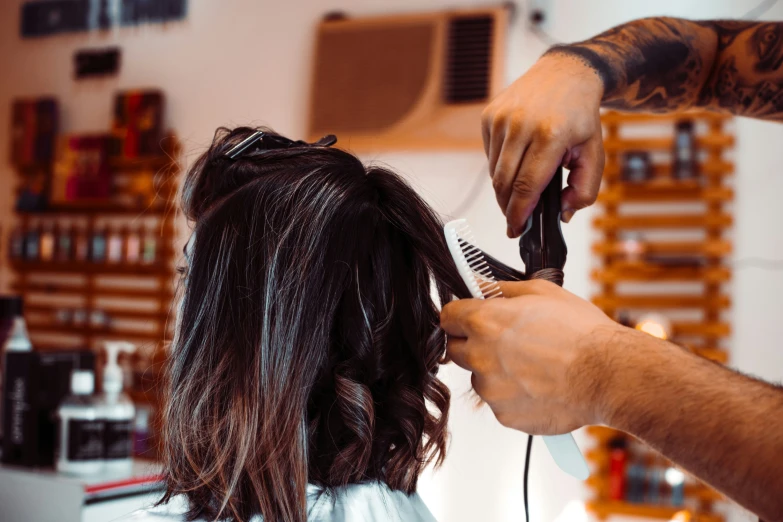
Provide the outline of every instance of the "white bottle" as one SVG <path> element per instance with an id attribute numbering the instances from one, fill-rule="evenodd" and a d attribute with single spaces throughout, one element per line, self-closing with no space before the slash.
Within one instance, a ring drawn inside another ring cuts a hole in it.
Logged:
<path id="1" fill-rule="evenodd" d="M 130 472 L 132 467 L 133 429 L 135 410 L 133 403 L 127 395 L 123 393 L 123 374 L 118 362 L 119 351 L 133 352 L 136 346 L 128 342 L 114 341 L 105 341 L 104 346 L 107 356 L 107 363 L 104 369 L 103 378 L 103 393 L 100 406 L 100 415 L 104 422 L 104 466 L 107 471 L 119 473 L 125 473 Z"/>
<path id="2" fill-rule="evenodd" d="M 89 370 L 74 370 L 71 375 L 71 394 L 65 398 L 58 408 L 58 450 L 56 462 L 57 471 L 64 473 L 83 475 L 98 473 L 103 470 L 103 447 L 104 425 L 97 402 L 92 396 L 94 389 L 94 373 Z"/>

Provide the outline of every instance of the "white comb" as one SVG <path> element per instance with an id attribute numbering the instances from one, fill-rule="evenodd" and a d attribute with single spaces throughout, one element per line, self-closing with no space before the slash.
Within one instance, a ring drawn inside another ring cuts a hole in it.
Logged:
<path id="1" fill-rule="evenodd" d="M 466 220 L 458 219 L 445 224 L 444 229 L 445 238 L 450 252 L 459 272 L 474 298 L 483 299 L 502 297 L 502 293 L 498 284 L 494 278 L 483 254 L 475 245 L 475 238 Z"/>
<path id="2" fill-rule="evenodd" d="M 444 224 L 444 232 L 448 248 L 463 280 L 474 298 L 483 299 L 502 297 L 502 292 L 490 269 L 482 252 L 476 245 L 475 238 L 466 219 L 457 219 Z M 543 437 L 547 447 L 556 464 L 565 472 L 581 480 L 586 480 L 589 475 L 589 469 L 571 433 Z"/>

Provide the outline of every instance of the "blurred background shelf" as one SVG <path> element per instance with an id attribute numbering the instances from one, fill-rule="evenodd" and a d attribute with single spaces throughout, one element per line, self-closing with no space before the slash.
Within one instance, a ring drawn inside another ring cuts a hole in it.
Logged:
<path id="1" fill-rule="evenodd" d="M 592 512 L 600 519 L 605 519 L 611 516 L 632 516 L 664 520 L 671 520 L 676 514 L 687 510 L 682 508 L 628 503 L 616 501 L 590 501 L 586 503 L 587 510 Z M 691 515 L 690 522 L 723 522 L 724 518 L 717 514 L 696 513 Z"/>
<path id="2" fill-rule="evenodd" d="M 687 180 L 676 180 L 672 179 L 673 166 L 671 162 L 651 164 L 652 179 L 646 183 L 688 187 L 698 184 Z M 735 168 L 734 163 L 721 159 L 705 159 L 699 166 L 699 174 L 709 179 L 714 178 L 719 178 L 734 174 Z M 606 165 L 603 178 L 609 181 L 615 181 L 621 177 L 622 166 L 619 162 Z"/>
<path id="3" fill-rule="evenodd" d="M 594 227 L 605 230 L 652 229 L 659 228 L 670 229 L 693 228 L 717 229 L 731 227 L 733 223 L 733 216 L 723 213 L 715 214 L 677 214 L 660 216 L 656 215 L 602 216 L 595 218 Z"/>
<path id="4" fill-rule="evenodd" d="M 689 281 L 716 283 L 725 282 L 731 280 L 731 271 L 727 267 L 717 266 L 693 267 L 669 266 L 637 262 L 615 262 L 610 266 L 592 270 L 592 279 L 601 283 L 615 283 L 623 281 Z"/>
<path id="5" fill-rule="evenodd" d="M 592 302 L 619 322 L 671 341 L 697 355 L 719 363 L 727 363 L 730 354 L 724 345 L 732 330 L 724 316 L 733 302 L 722 285 L 732 279 L 731 267 L 724 262 L 734 249 L 727 235 L 735 223 L 729 205 L 735 198 L 734 190 L 724 182 L 734 171 L 734 164 L 722 158 L 724 150 L 734 144 L 734 137 L 724 131 L 723 125 L 731 119 L 723 115 L 700 112 L 666 115 L 629 114 L 608 112 L 603 115 L 606 161 L 602 190 L 598 198 L 599 210 L 592 223 L 600 238 L 591 248 L 600 263 L 590 272 L 599 289 Z M 724 520 L 714 509 L 714 503 L 723 500 L 720 494 L 683 473 L 664 458 L 629 435 L 612 429 L 597 426 L 586 429 L 597 444 L 585 454 L 594 467 L 587 483 L 595 494 L 586 509 L 601 521 L 617 515 L 666 520 L 682 513 L 685 520 L 715 522 Z M 633 131 L 633 137 L 623 136 Z"/>
<path id="6" fill-rule="evenodd" d="M 18 272 L 36 272 L 81 274 L 88 273 L 94 275 L 108 274 L 123 275 L 167 275 L 172 273 L 172 268 L 163 262 L 147 264 L 138 263 L 132 264 L 125 263 L 95 262 L 90 261 L 78 262 L 34 261 L 21 261 L 15 260 L 11 262 L 12 268 Z"/>

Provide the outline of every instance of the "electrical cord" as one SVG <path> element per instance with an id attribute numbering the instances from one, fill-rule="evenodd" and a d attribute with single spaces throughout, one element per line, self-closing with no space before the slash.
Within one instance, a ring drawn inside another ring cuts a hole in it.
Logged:
<path id="1" fill-rule="evenodd" d="M 530 517 L 529 514 L 528 491 L 528 483 L 529 469 L 533 437 L 532 435 L 528 435 L 524 470 L 523 475 L 523 491 L 525 514 L 525 518 L 526 522 L 529 522 Z"/>

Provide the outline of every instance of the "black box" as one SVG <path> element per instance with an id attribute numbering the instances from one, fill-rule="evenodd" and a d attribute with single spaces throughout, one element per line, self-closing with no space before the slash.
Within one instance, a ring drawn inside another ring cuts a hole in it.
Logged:
<path id="1" fill-rule="evenodd" d="M 75 369 L 95 369 L 95 357 L 92 351 L 60 351 L 56 352 L 8 352 L 6 356 L 3 401 L 3 446 L 2 463 L 26 466 L 53 466 L 57 435 L 56 411 L 62 399 L 69 393 L 71 372 Z"/>

